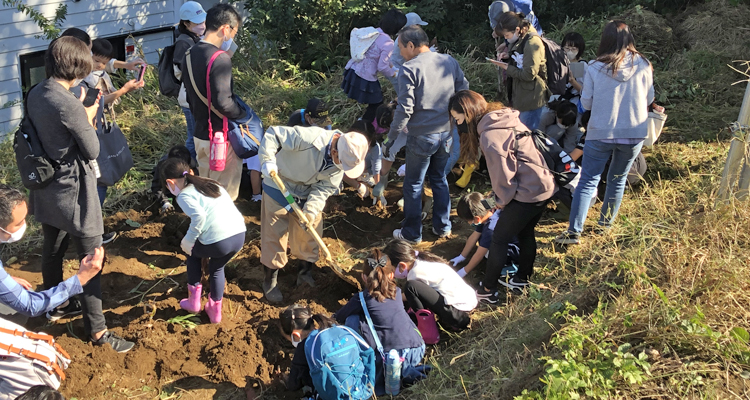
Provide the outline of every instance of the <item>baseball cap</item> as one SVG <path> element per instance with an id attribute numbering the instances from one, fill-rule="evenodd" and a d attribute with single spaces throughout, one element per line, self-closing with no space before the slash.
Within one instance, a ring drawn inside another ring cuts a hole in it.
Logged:
<path id="1" fill-rule="evenodd" d="M 405 14 L 407 21 L 405 26 L 418 25 L 424 26 L 429 24 L 427 22 L 423 21 L 419 15 L 413 12 L 412 12 Z"/>
<path id="2" fill-rule="evenodd" d="M 181 20 L 187 20 L 194 23 L 199 24 L 205 22 L 206 18 L 206 13 L 202 7 L 198 2 L 192 1 L 188 1 L 180 7 L 179 14 Z"/>
<path id="3" fill-rule="evenodd" d="M 363 174 L 365 167 L 365 158 L 369 148 L 368 140 L 365 136 L 357 132 L 350 132 L 341 135 L 338 140 L 337 148 L 338 152 L 338 156 L 346 176 L 350 178 L 355 179 Z"/>
<path id="4" fill-rule="evenodd" d="M 308 102 L 305 111 L 311 117 L 315 119 L 325 119 L 330 122 L 328 105 L 323 100 L 316 98 L 311 98 Z"/>

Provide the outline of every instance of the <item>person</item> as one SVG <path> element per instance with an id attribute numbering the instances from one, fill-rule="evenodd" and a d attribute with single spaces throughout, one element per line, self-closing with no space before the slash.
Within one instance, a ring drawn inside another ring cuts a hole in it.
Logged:
<path id="1" fill-rule="evenodd" d="M 577 106 L 580 102 L 580 94 L 582 91 L 584 78 L 589 64 L 582 60 L 586 47 L 585 41 L 582 35 L 576 32 L 569 32 L 564 36 L 561 47 L 563 48 L 569 61 L 569 83 L 564 97 L 572 102 Z"/>
<path id="2" fill-rule="evenodd" d="M 445 260 L 427 251 L 416 251 L 407 241 L 394 239 L 385 246 L 381 252 L 388 257 L 387 267 L 407 275 L 407 281 L 404 287 L 405 295 L 409 306 L 414 310 L 428 309 L 439 317 L 439 323 L 446 329 L 460 331 L 469 327 L 471 321 L 470 313 L 477 305 L 477 298 L 472 288 L 461 279 Z"/>
<path id="3" fill-rule="evenodd" d="M 391 9 L 384 14 L 377 29 L 369 28 L 356 29 L 353 33 L 355 37 L 349 43 L 355 42 L 357 47 L 351 49 L 352 58 L 346 63 L 341 89 L 346 93 L 348 98 L 355 100 L 361 104 L 367 104 L 367 108 L 361 118 L 368 122 L 372 122 L 375 117 L 376 110 L 383 102 L 382 90 L 377 77 L 377 72 L 388 78 L 396 76 L 397 70 L 392 67 L 390 61 L 391 55 L 394 49 L 394 42 L 391 37 L 397 34 L 406 23 L 406 18 L 401 11 Z"/>
<path id="4" fill-rule="evenodd" d="M 510 45 L 507 53 L 501 53 L 499 60 L 492 62 L 504 70 L 508 78 L 509 99 L 512 106 L 520 112 L 520 121 L 532 131 L 538 128 L 544 107 L 549 97 L 549 92 L 546 82 L 547 77 L 545 47 L 536 29 L 525 19 L 523 13 L 508 12 L 501 14 L 494 31 L 498 37 L 504 37 Z"/>
<path id="5" fill-rule="evenodd" d="M 488 14 L 490 26 L 494 30 L 501 15 L 506 12 L 510 11 L 520 13 L 524 13 L 526 19 L 536 30 L 540 35 L 544 34 L 539 21 L 533 11 L 533 0 L 495 0 L 490 4 Z"/>
<path id="6" fill-rule="evenodd" d="M 354 179 L 344 176 L 343 181 L 348 185 L 357 188 L 357 195 L 364 199 L 370 191 L 370 189 L 379 183 L 382 163 L 382 158 L 381 145 L 377 139 L 373 125 L 362 120 L 357 120 L 349 129 L 350 132 L 358 132 L 366 137 L 369 147 L 365 159 L 365 166 L 364 173 L 359 177 Z M 384 197 L 381 199 L 377 197 L 373 196 L 373 206 L 380 200 L 382 203 L 386 203 Z"/>
<path id="7" fill-rule="evenodd" d="M 394 46 L 390 61 L 393 68 L 398 72 L 406 60 L 401 56 L 398 45 L 398 37 L 394 42 Z M 422 20 L 422 19 L 417 13 L 411 12 L 405 15 L 406 19 L 406 22 L 404 26 L 418 25 L 421 26 L 427 26 L 428 22 Z M 398 86 L 397 75 L 393 75 L 395 76 L 389 78 L 397 92 L 398 90 Z M 436 51 L 436 49 L 431 48 L 432 51 Z"/>
<path id="8" fill-rule="evenodd" d="M 361 277 L 364 289 L 362 292 L 366 306 L 376 333 L 385 353 L 388 354 L 391 349 L 396 349 L 403 360 L 401 370 L 403 376 L 411 375 L 410 370 L 420 364 L 425 352 L 425 344 L 416 326 L 405 310 L 401 289 L 397 285 L 394 279 L 394 268 L 388 265 L 388 259 L 379 249 L 375 249 L 365 261 Z M 377 349 L 373 334 L 364 313 L 359 293 L 353 296 L 333 317 L 341 325 L 349 326 L 358 333 L 373 349 Z M 385 394 L 385 382 L 382 355 L 376 350 L 376 368 L 375 393 L 380 396 Z"/>
<path id="9" fill-rule="evenodd" d="M 15 400 L 65 400 L 65 397 L 58 391 L 48 386 L 44 385 L 38 385 L 30 388 L 20 396 L 15 398 Z"/>
<path id="10" fill-rule="evenodd" d="M 168 158 L 160 168 L 161 183 L 176 199 L 182 210 L 191 220 L 188 230 L 181 242 L 181 248 L 187 254 L 188 298 L 180 301 L 180 308 L 195 314 L 199 313 L 203 307 L 201 303 L 202 286 L 201 281 L 202 274 L 201 259 L 208 259 L 210 291 L 205 309 L 211 322 L 215 324 L 220 323 L 222 318 L 222 302 L 225 283 L 224 267 L 231 258 L 243 248 L 246 229 L 243 217 L 234 204 L 225 189 L 215 181 L 194 175 L 188 163 L 178 158 Z"/>
<path id="11" fill-rule="evenodd" d="M 175 196 L 165 189 L 161 182 L 161 176 L 160 169 L 166 159 L 177 158 L 189 164 L 190 168 L 194 175 L 199 175 L 197 164 L 195 160 L 191 157 L 191 153 L 186 146 L 178 145 L 172 147 L 156 164 L 152 172 L 151 194 L 159 204 L 159 213 L 166 214 L 174 210 L 174 206 L 171 201 Z"/>
<path id="12" fill-rule="evenodd" d="M 0 303 L 25 316 L 35 317 L 51 311 L 60 305 L 64 309 L 69 303 L 69 299 L 82 293 L 85 285 L 101 271 L 104 254 L 103 248 L 99 247 L 91 254 L 81 259 L 79 271 L 74 275 L 57 285 L 41 292 L 32 291 L 32 284 L 24 279 L 10 276 L 5 270 L 0 260 Z M 28 211 L 28 207 L 25 197 L 20 191 L 5 184 L 0 184 L 0 243 L 11 243 L 18 242 L 23 236 L 27 227 L 26 218 Z"/>
<path id="13" fill-rule="evenodd" d="M 390 152 L 387 156 L 383 152 L 385 147 L 397 104 L 394 100 L 389 103 L 385 103 L 378 107 L 376 113 L 376 117 L 373 121 L 373 126 L 377 135 L 382 137 L 380 178 L 378 182 L 373 188 L 373 198 L 381 199 L 381 204 L 384 208 L 388 202 L 383 202 L 385 189 L 389 181 L 389 176 L 391 168 L 396 158 L 396 156 L 406 144 L 406 134 L 400 134 L 390 148 Z"/>
<path id="14" fill-rule="evenodd" d="M 570 154 L 575 148 L 582 134 L 578 124 L 578 107 L 570 101 L 562 99 L 552 101 L 547 105 L 552 112 L 548 113 L 549 117 L 543 117 L 541 123 L 541 129 L 545 131 L 546 135 L 558 142 L 565 151 Z"/>
<path id="15" fill-rule="evenodd" d="M 497 207 L 503 210 L 498 219 L 493 235 L 485 274 L 476 295 L 482 301 L 492 304 L 498 302 L 497 287 L 499 282 L 516 294 L 521 293 L 529 285 L 528 280 L 532 276 L 536 252 L 535 228 L 546 208 L 547 201 L 557 192 L 556 184 L 552 173 L 548 168 L 542 155 L 534 144 L 534 139 L 530 136 L 517 137 L 516 133 L 529 130 L 520 120 L 518 111 L 497 103 L 488 104 L 480 94 L 472 91 L 462 91 L 451 97 L 449 105 L 454 122 L 459 125 L 466 122 L 467 132 L 462 135 L 462 157 L 466 159 L 476 159 L 476 153 L 480 147 L 486 160 Z M 518 241 L 519 253 L 518 271 L 514 276 L 498 282 L 502 269 L 506 266 L 509 244 L 516 237 Z"/>
<path id="16" fill-rule="evenodd" d="M 174 77 L 182 81 L 178 97 L 178 102 L 185 116 L 187 132 L 185 144 L 189 151 L 192 158 L 196 159 L 197 155 L 193 138 L 195 129 L 195 120 L 187 100 L 186 83 L 183 79 L 182 65 L 185 60 L 185 55 L 191 47 L 200 41 L 206 30 L 206 13 L 200 3 L 193 1 L 187 1 L 181 6 L 179 11 L 180 21 L 177 28 L 179 35 L 175 41 L 174 45 L 173 62 Z"/>
<path id="17" fill-rule="evenodd" d="M 281 314 L 279 318 L 279 330 L 283 337 L 287 339 L 295 348 L 291 367 L 289 373 L 280 375 L 280 379 L 287 390 L 294 391 L 299 390 L 307 386 L 313 393 L 304 393 L 306 398 L 312 397 L 315 398 L 315 391 L 305 351 L 305 345 L 307 338 L 312 331 L 316 329 L 321 330 L 329 328 L 335 325 L 335 321 L 331 318 L 323 314 L 313 314 L 311 310 L 307 307 L 295 304 L 286 308 Z"/>
<path id="18" fill-rule="evenodd" d="M 315 126 L 322 127 L 328 130 L 332 130 L 329 107 L 326 102 L 317 98 L 310 98 L 307 103 L 306 108 L 297 110 L 290 115 L 287 125 L 291 127 L 296 126 Z"/>
<path id="19" fill-rule="evenodd" d="M 91 53 L 87 45 L 77 38 L 66 36 L 53 40 L 45 54 L 45 69 L 47 78 L 28 92 L 27 104 L 34 105 L 27 109 L 28 116 L 34 125 L 48 157 L 60 163 L 53 180 L 46 187 L 29 191 L 30 212 L 41 225 L 44 241 L 42 252 L 42 272 L 45 289 L 50 289 L 63 281 L 63 259 L 71 240 L 75 246 L 79 259 L 95 254 L 102 242 L 103 226 L 101 207 L 97 192 L 97 177 L 92 161 L 96 160 L 100 147 L 94 126 L 94 119 L 99 109 L 98 100 L 90 107 L 84 107 L 80 99 L 76 99 L 69 89 L 77 82 L 88 76 L 92 69 Z M 102 310 L 101 287 L 101 272 L 83 288 L 83 310 L 79 302 L 71 301 L 66 307 L 59 307 L 47 313 L 47 317 L 52 320 L 83 312 L 84 331 L 95 346 L 109 343 L 116 352 L 126 352 L 134 346 L 133 342 L 125 340 L 108 330 Z"/>
<path id="20" fill-rule="evenodd" d="M 406 173 L 403 186 L 405 218 L 400 229 L 394 230 L 392 237 L 418 243 L 422 240 L 422 192 L 425 175 L 429 178 L 433 193 L 433 233 L 440 237 L 449 236 L 451 232 L 450 211 L 450 196 L 445 170 L 452 146 L 452 137 L 446 101 L 457 91 L 468 88 L 469 84 L 457 61 L 451 56 L 430 51 L 427 35 L 418 24 L 402 28 L 399 34 L 399 50 L 406 61 L 398 73 L 399 82 L 398 103 L 390 129 L 384 155 L 389 156 L 394 144 L 400 134 L 406 134 Z"/>
<path id="21" fill-rule="evenodd" d="M 124 69 L 132 71 L 138 71 L 143 66 L 148 65 L 145 61 L 139 57 L 135 57 L 130 61 L 123 61 L 112 58 L 107 62 L 105 70 L 109 73 L 114 73 L 118 69 Z M 59 37 L 74 37 L 84 42 L 89 49 L 91 49 L 93 44 L 89 34 L 78 28 L 72 27 L 65 30 Z"/>
<path id="22" fill-rule="evenodd" d="M 583 155 L 581 178 L 573 197 L 568 229 L 556 238 L 555 242 L 561 244 L 578 244 L 588 210 L 589 200 L 595 191 L 607 162 L 611 158 L 607 178 L 607 185 L 598 223 L 604 229 L 610 228 L 617 215 L 622 198 L 629 170 L 641 149 L 648 130 L 648 107 L 654 101 L 653 70 L 651 63 L 636 49 L 634 39 L 627 25 L 622 21 L 611 21 L 603 30 L 596 60 L 590 64 L 583 87 L 581 103 L 584 109 L 592 111 L 587 127 L 585 148 Z"/>
<path id="23" fill-rule="evenodd" d="M 259 152 L 263 177 L 263 200 L 261 204 L 261 260 L 264 270 L 263 292 L 268 302 L 277 303 L 283 301 L 283 296 L 277 285 L 278 271 L 287 264 L 287 243 L 290 242 L 291 254 L 299 260 L 298 284 L 305 283 L 313 286 L 312 267 L 319 257 L 318 245 L 310 234 L 290 216 L 289 195 L 300 205 L 302 211 L 319 235 L 322 234 L 322 212 L 328 198 L 338 190 L 344 175 L 355 179 L 364 172 L 366 154 L 369 148 L 367 140 L 362 134 L 354 132 L 344 134 L 339 131 L 330 131 L 317 127 L 294 127 L 272 126 L 267 131 L 262 140 Z M 288 194 L 282 193 L 271 177 L 272 173 L 277 174 L 286 187 Z"/>
<path id="24" fill-rule="evenodd" d="M 220 130 L 223 125 L 222 118 L 218 113 L 231 120 L 245 120 L 249 117 L 233 91 L 234 87 L 231 58 L 226 52 L 215 58 L 209 77 L 212 99 L 212 113 L 208 109 L 206 99 L 207 87 L 206 74 L 209 62 L 215 53 L 221 51 L 222 46 L 226 47 L 226 43 L 231 43 L 236 35 L 241 24 L 241 17 L 233 7 L 227 4 L 218 4 L 208 10 L 205 21 L 206 29 L 204 38 L 190 48 L 180 69 L 186 76 L 183 81 L 190 110 L 195 120 L 195 127 L 193 136 L 200 176 L 215 180 L 223 186 L 233 200 L 237 200 L 242 174 L 242 162 L 231 146 L 227 146 L 226 163 L 224 171 L 214 171 L 209 168 L 211 141 L 210 143 L 209 117 L 214 130 Z M 191 83 L 195 80 L 195 86 Z"/>
<path id="25" fill-rule="evenodd" d="M 500 214 L 502 210 L 494 208 L 494 199 L 484 197 L 481 193 L 473 192 L 460 197 L 456 207 L 457 216 L 475 227 L 475 231 L 469 236 L 461 253 L 449 262 L 455 267 L 464 262 L 469 256 L 474 248 L 478 247 L 467 265 L 456 272 L 462 279 L 475 268 L 483 259 L 488 257 L 494 231 Z M 499 277 L 504 278 L 509 275 L 514 275 L 517 271 L 518 254 L 519 250 L 516 243 L 510 243 L 508 250 L 508 260 Z"/>

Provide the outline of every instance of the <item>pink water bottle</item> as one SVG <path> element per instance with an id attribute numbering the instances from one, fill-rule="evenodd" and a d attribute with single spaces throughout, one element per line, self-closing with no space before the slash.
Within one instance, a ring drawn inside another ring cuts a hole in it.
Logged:
<path id="1" fill-rule="evenodd" d="M 434 344 L 438 343 L 440 339 L 440 335 L 434 315 L 429 309 L 423 309 L 416 311 L 417 325 L 423 339 L 426 344 Z"/>
<path id="2" fill-rule="evenodd" d="M 211 139 L 210 156 L 209 164 L 210 170 L 220 172 L 224 170 L 226 165 L 227 148 L 228 144 L 223 132 L 217 130 Z"/>

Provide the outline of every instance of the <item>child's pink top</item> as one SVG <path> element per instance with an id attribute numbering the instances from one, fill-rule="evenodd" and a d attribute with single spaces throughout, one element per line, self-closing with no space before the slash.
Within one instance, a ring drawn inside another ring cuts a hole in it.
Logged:
<path id="1" fill-rule="evenodd" d="M 377 81 L 377 73 L 379 72 L 386 77 L 390 77 L 394 75 L 396 70 L 391 67 L 390 61 L 391 55 L 394 50 L 394 41 L 388 35 L 383 32 L 381 28 L 376 28 L 380 34 L 373 44 L 369 47 L 365 54 L 365 58 L 360 61 L 355 61 L 351 58 L 345 68 L 348 69 L 353 69 L 360 78 L 370 81 Z"/>

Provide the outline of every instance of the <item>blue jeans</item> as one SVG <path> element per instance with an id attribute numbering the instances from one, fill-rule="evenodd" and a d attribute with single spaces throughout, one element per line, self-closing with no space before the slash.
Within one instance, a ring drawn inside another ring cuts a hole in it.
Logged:
<path id="1" fill-rule="evenodd" d="M 541 107 L 535 110 L 533 110 L 520 112 L 519 119 L 527 128 L 532 131 L 539 128 L 539 123 L 540 125 L 542 115 L 545 107 Z"/>
<path id="2" fill-rule="evenodd" d="M 185 116 L 187 128 L 187 136 L 185 144 L 191 155 L 192 159 L 196 159 L 197 155 L 195 148 L 193 137 L 194 133 L 195 125 L 195 121 L 192 113 L 189 108 L 181 107 L 183 112 Z"/>
<path id="3" fill-rule="evenodd" d="M 612 158 L 607 177 L 607 185 L 598 223 L 605 227 L 610 227 L 618 212 L 626 184 L 628 173 L 633 162 L 639 153 L 643 145 L 642 141 L 635 145 L 607 143 L 597 140 L 587 140 L 584 149 L 581 177 L 572 200 L 569 227 L 569 232 L 582 233 L 591 199 L 595 193 L 608 159 Z"/>
<path id="4" fill-rule="evenodd" d="M 449 131 L 440 133 L 415 136 L 409 135 L 407 139 L 406 154 L 406 173 L 403 186 L 405 219 L 402 224 L 402 236 L 406 239 L 412 241 L 420 241 L 422 236 L 422 193 L 425 176 L 429 178 L 433 193 L 433 228 L 438 234 L 450 232 L 451 228 L 451 223 L 449 218 L 451 205 L 450 196 L 445 170 L 450 153 L 453 139 Z"/>
<path id="5" fill-rule="evenodd" d="M 446 176 L 451 172 L 453 168 L 457 163 L 460 156 L 460 140 L 457 128 L 454 127 L 452 131 L 452 140 L 453 144 L 450 152 L 450 156 L 446 164 L 445 173 Z"/>

